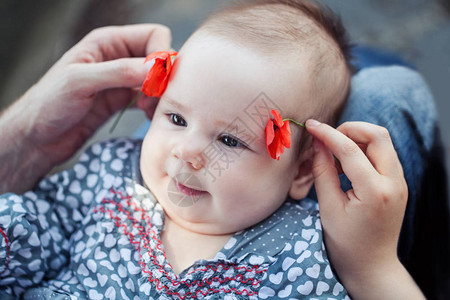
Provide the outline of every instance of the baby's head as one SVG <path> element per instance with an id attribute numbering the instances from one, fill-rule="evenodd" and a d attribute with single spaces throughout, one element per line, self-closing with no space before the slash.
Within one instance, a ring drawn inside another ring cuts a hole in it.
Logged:
<path id="1" fill-rule="evenodd" d="M 267 64 L 275 64 L 288 71 L 302 69 L 308 81 L 299 88 L 304 88 L 293 101 L 294 109 L 287 111 L 289 115 L 301 118 L 307 116 L 332 124 L 336 122 L 349 92 L 351 66 L 349 62 L 350 58 L 350 46 L 345 29 L 337 16 L 329 9 L 307 0 L 251 0 L 238 2 L 235 6 L 230 6 L 209 17 L 191 38 L 199 36 L 213 36 L 225 39 L 265 59 Z M 301 83 L 305 78 L 292 78 L 294 86 Z M 305 112 L 304 102 L 309 102 L 311 111 Z M 276 95 L 271 95 L 273 100 L 277 103 Z M 307 92 L 311 98 L 302 97 Z M 289 76 L 285 76 L 279 79 L 284 80 Z M 229 63 L 232 65 L 232 56 Z M 275 83 L 277 79 L 273 78 Z"/>
<path id="2" fill-rule="evenodd" d="M 300 122 L 313 118 L 332 124 L 336 121 L 349 91 L 350 71 L 347 56 L 348 49 L 341 24 L 330 13 L 307 1 L 262 0 L 246 2 L 226 9 L 212 16 L 192 35 L 179 52 L 166 90 L 159 101 L 151 126 L 144 140 L 141 158 L 141 171 L 145 183 L 155 195 L 168 217 L 181 226 L 196 232 L 208 234 L 225 234 L 239 231 L 257 223 L 270 215 L 279 208 L 288 196 L 299 200 L 305 196 L 312 184 L 311 163 L 312 155 L 311 140 L 303 128 L 291 124 L 292 147 L 286 150 L 279 160 L 272 159 L 266 147 L 264 128 L 270 117 L 270 109 L 277 109 L 284 118 L 291 118 Z"/>

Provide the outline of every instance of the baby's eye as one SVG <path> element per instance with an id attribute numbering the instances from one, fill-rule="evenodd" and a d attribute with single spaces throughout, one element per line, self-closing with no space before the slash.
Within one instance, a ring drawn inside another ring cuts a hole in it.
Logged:
<path id="1" fill-rule="evenodd" d="M 179 115 L 175 113 L 171 113 L 169 114 L 170 120 L 174 125 L 180 126 L 187 127 L 187 123 L 182 116 Z"/>
<path id="2" fill-rule="evenodd" d="M 245 145 L 237 139 L 231 136 L 227 135 L 221 135 L 219 139 L 222 143 L 231 148 L 240 148 L 245 147 Z"/>

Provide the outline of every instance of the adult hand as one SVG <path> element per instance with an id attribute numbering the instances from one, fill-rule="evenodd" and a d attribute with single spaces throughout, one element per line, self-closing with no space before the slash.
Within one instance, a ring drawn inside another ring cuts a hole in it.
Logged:
<path id="1" fill-rule="evenodd" d="M 329 257 L 343 283 L 353 298 L 374 299 L 415 299 L 424 299 L 423 295 L 397 257 L 397 245 L 407 201 L 407 186 L 403 175 L 403 171 L 388 132 L 385 128 L 364 122 L 348 122 L 335 129 L 327 125 L 309 119 L 306 124 L 308 132 L 314 137 L 314 154 L 313 171 L 323 227 L 325 241 Z M 352 183 L 353 189 L 345 193 L 341 190 L 338 172 L 333 155 L 340 161 L 342 169 Z"/>
<path id="2" fill-rule="evenodd" d="M 136 87 L 142 85 L 149 67 L 143 64 L 145 56 L 154 51 L 170 50 L 171 34 L 167 27 L 156 24 L 143 24 L 114 27 L 107 27 L 94 30 L 71 49 L 33 86 L 17 101 L 0 116 L 0 137 L 2 141 L 0 148 L 0 162 L 2 166 L 0 173 L 0 192 L 22 192 L 29 189 L 53 167 L 67 159 L 113 114 L 127 105 L 137 92 Z M 140 106 L 151 116 L 153 109 L 139 101 Z M 146 101 L 155 107 L 156 101 Z"/>

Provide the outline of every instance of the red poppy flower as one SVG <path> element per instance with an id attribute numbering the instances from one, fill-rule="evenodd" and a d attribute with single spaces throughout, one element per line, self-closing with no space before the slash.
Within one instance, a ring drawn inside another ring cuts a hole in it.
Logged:
<path id="1" fill-rule="evenodd" d="M 145 63 L 150 60 L 155 59 L 154 65 L 153 65 L 148 73 L 144 82 L 141 89 L 144 94 L 150 97 L 161 97 L 165 90 L 167 86 L 169 76 L 172 69 L 172 57 L 178 54 L 174 51 L 159 51 L 151 54 L 147 56 L 144 62 Z"/>
<path id="2" fill-rule="evenodd" d="M 272 114 L 274 118 L 269 120 L 265 128 L 266 140 L 266 144 L 269 152 L 272 158 L 279 160 L 280 155 L 284 152 L 284 148 L 290 148 L 291 144 L 291 133 L 289 124 L 289 120 L 283 120 L 280 114 L 277 110 L 271 110 L 271 114 Z"/>

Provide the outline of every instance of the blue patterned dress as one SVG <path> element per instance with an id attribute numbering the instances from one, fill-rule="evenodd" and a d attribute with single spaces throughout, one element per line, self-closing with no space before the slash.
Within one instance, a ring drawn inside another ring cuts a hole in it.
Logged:
<path id="1" fill-rule="evenodd" d="M 151 193 L 140 184 L 139 161 L 141 140 L 118 139 L 93 145 L 81 157 L 79 161 L 72 169 L 49 177 L 41 181 L 36 189 L 22 195 L 8 194 L 0 196 L 0 299 L 17 296 L 27 299 L 258 299 L 349 299 L 346 290 L 338 281 L 329 263 L 323 243 L 321 225 L 317 211 L 304 207 L 311 203 L 306 200 L 300 202 L 288 201 L 270 217 L 248 229 L 234 234 L 213 259 L 197 261 L 191 266 L 179 274 L 175 273 L 167 260 L 160 238 L 164 222 L 164 212 Z"/>

